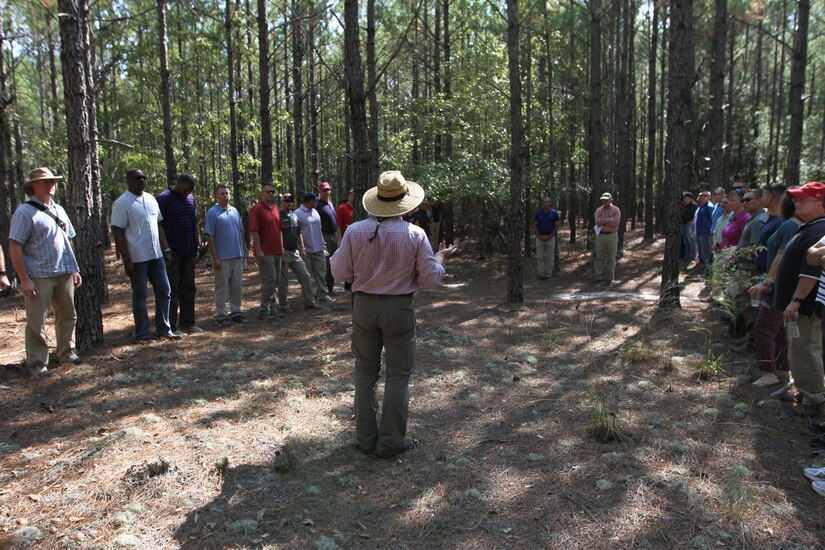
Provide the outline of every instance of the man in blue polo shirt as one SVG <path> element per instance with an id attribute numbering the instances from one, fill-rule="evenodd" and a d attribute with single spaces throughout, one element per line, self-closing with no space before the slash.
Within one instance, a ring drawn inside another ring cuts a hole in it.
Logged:
<path id="1" fill-rule="evenodd" d="M 195 262 L 199 244 L 195 197 L 192 193 L 195 185 L 195 178 L 189 174 L 180 174 L 177 178 L 175 186 L 164 191 L 156 197 L 163 218 L 161 222 L 171 251 L 171 260 L 167 268 L 167 273 L 171 290 L 169 321 L 173 332 L 191 333 L 204 331 L 195 323 Z"/>
<path id="2" fill-rule="evenodd" d="M 248 252 L 243 236 L 243 225 L 238 210 L 229 204 L 229 188 L 225 185 L 221 184 L 216 187 L 215 194 L 217 203 L 207 212 L 205 223 L 205 232 L 213 264 L 215 283 L 215 304 L 216 308 L 215 319 L 219 325 L 228 326 L 230 322 L 248 323 L 241 309 L 243 273 Z M 230 314 L 227 316 L 226 303 L 228 295 L 230 303 Z"/>
<path id="3" fill-rule="evenodd" d="M 712 217 L 714 206 L 710 203 L 711 191 L 701 191 L 698 197 L 698 207 L 695 214 L 694 219 L 700 268 L 699 273 L 706 276 L 712 259 Z"/>
<path id="4" fill-rule="evenodd" d="M 544 197 L 542 206 L 536 213 L 534 217 L 536 222 L 536 245 L 538 268 L 538 278 L 541 280 L 546 280 L 552 275 L 556 241 L 556 235 L 558 228 L 559 215 L 555 209 L 551 208 L 551 201 L 549 197 Z"/>

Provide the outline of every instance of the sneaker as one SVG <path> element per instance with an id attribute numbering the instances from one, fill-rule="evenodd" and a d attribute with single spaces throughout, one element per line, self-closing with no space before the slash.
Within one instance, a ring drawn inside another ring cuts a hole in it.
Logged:
<path id="1" fill-rule="evenodd" d="M 204 332 L 203 328 L 196 324 L 190 325 L 183 325 L 179 328 L 184 332 L 188 334 L 199 333 Z"/>
<path id="2" fill-rule="evenodd" d="M 184 337 L 179 333 L 171 331 L 164 335 L 158 335 L 158 338 L 177 340 L 181 339 Z"/>
<path id="3" fill-rule="evenodd" d="M 188 335 L 184 332 L 182 330 L 178 329 L 179 330 L 172 331 L 171 335 L 172 334 L 178 337 L 178 338 L 182 338 Z"/>
<path id="4" fill-rule="evenodd" d="M 761 387 L 765 387 L 775 385 L 780 383 L 780 379 L 776 375 L 772 373 L 766 373 L 752 383 L 753 386 Z"/>
<path id="5" fill-rule="evenodd" d="M 825 481 L 825 468 L 804 468 L 803 473 L 807 478 L 813 481 Z"/>
<path id="6" fill-rule="evenodd" d="M 248 324 L 250 321 L 243 315 L 239 313 L 237 314 L 233 314 L 230 318 L 231 322 L 242 324 Z"/>
<path id="7" fill-rule="evenodd" d="M 812 487 L 814 491 L 818 494 L 822 496 L 825 496 L 825 481 L 813 481 L 812 483 Z"/>
<path id="8" fill-rule="evenodd" d="M 332 297 L 328 295 L 326 295 L 318 299 L 319 302 L 324 303 L 332 304 L 336 302 L 336 300 Z"/>

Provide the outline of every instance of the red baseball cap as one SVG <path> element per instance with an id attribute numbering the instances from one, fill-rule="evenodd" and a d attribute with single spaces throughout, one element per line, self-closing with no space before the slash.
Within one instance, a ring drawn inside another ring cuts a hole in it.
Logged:
<path id="1" fill-rule="evenodd" d="M 329 182 L 321 182 L 318 187 L 319 191 L 323 191 L 331 189 L 331 186 Z"/>
<path id="2" fill-rule="evenodd" d="M 787 194 L 795 198 L 814 198 L 822 201 L 825 196 L 825 183 L 819 182 L 809 182 L 801 187 L 787 190 Z"/>

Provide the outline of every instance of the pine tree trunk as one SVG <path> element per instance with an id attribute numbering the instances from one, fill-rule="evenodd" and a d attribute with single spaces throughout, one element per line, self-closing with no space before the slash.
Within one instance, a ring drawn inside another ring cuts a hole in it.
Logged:
<path id="1" fill-rule="evenodd" d="M 10 223 L 13 211 L 14 193 L 13 179 L 10 174 L 9 157 L 7 153 L 11 143 L 10 116 L 11 110 L 7 108 L 10 103 L 8 99 L 9 95 L 6 84 L 5 55 L 5 37 L 3 27 L 0 23 L 0 234 L 5 236 L 9 234 Z M 13 267 L 10 260 L 6 260 L 5 266 L 10 281 L 14 282 L 14 276 Z M 0 246 L 3 246 L 4 258 L 10 258 L 7 238 L 2 238 L 0 242 Z"/>
<path id="2" fill-rule="evenodd" d="M 511 143 L 509 164 L 510 170 L 509 222 L 508 227 L 508 260 L 507 264 L 508 286 L 506 303 L 511 304 L 524 303 L 523 279 L 523 260 L 521 254 L 521 243 L 523 235 L 521 225 L 517 221 L 523 218 L 523 207 L 524 135 L 522 113 L 519 37 L 520 30 L 517 0 L 507 0 L 508 31 L 507 36 L 510 106 L 510 117 Z"/>
<path id="3" fill-rule="evenodd" d="M 602 55 L 601 38 L 601 27 L 602 5 L 601 0 L 590 0 L 590 35 L 591 41 L 590 64 L 590 104 L 588 138 L 590 193 L 588 213 L 588 227 L 592 227 L 594 223 L 594 213 L 598 203 L 597 198 L 600 193 L 608 191 L 604 177 L 602 136 L 603 138 L 602 104 L 602 82 L 601 59 Z M 592 243 L 588 243 L 588 249 L 592 247 Z"/>
<path id="4" fill-rule="evenodd" d="M 259 98 L 260 102 L 259 111 L 261 134 L 261 146 L 260 150 L 261 166 L 261 183 L 272 182 L 273 170 L 273 156 L 272 133 L 270 102 L 269 57 L 268 24 L 267 17 L 266 0 L 257 0 L 257 14 L 258 40 Z M 273 63 L 273 67 L 278 64 Z"/>
<path id="5" fill-rule="evenodd" d="M 295 183 L 297 193 L 301 194 L 308 190 L 305 180 L 305 158 L 303 116 L 303 84 L 302 77 L 303 55 L 302 19 L 303 15 L 299 0 L 291 0 L 292 32 L 292 86 L 293 108 L 294 144 L 294 161 Z"/>
<path id="6" fill-rule="evenodd" d="M 784 183 L 788 186 L 797 186 L 800 182 L 800 161 L 801 155 L 804 115 L 803 95 L 807 60 L 807 41 L 810 7 L 810 0 L 799 0 L 798 9 L 797 28 L 794 39 L 791 78 L 789 93 L 789 106 L 790 122 L 787 146 L 787 164 L 784 175 Z"/>
<path id="7" fill-rule="evenodd" d="M 158 29 L 159 37 L 159 50 L 161 85 L 161 100 L 163 123 L 164 146 L 167 186 L 173 186 L 176 178 L 176 166 L 172 142 L 172 122 L 170 92 L 170 75 L 168 63 L 167 26 L 165 4 L 165 0 L 157 0 Z"/>
<path id="8" fill-rule="evenodd" d="M 666 184 L 663 199 L 665 206 L 666 240 L 663 263 L 659 305 L 663 308 L 679 308 L 679 263 L 681 243 L 681 233 L 679 189 L 693 189 L 692 150 L 692 117 L 693 101 L 692 97 L 695 68 L 693 36 L 693 0 L 673 0 L 671 4 L 669 58 L 670 73 L 668 82 L 667 141 Z"/>
<path id="9" fill-rule="evenodd" d="M 367 175 L 368 181 L 372 186 L 377 182 L 379 173 L 379 108 L 377 96 L 377 87 L 375 37 L 376 32 L 375 13 L 375 0 L 367 0 L 367 41 L 366 45 L 367 65 L 367 96 L 369 111 L 369 124 L 368 128 L 369 148 L 369 172 Z"/>
<path id="10" fill-rule="evenodd" d="M 232 8 L 231 0 L 225 0 L 225 34 L 227 57 L 227 86 L 229 99 L 230 131 L 230 145 L 231 181 L 233 193 L 233 201 L 236 208 L 242 212 L 242 196 L 240 187 L 238 163 L 237 119 L 236 110 L 236 103 L 237 93 L 235 81 L 235 70 L 233 42 Z"/>
<path id="11" fill-rule="evenodd" d="M 715 8 L 711 52 L 711 58 L 709 92 L 709 159 L 709 180 L 711 190 L 724 186 L 725 117 L 724 102 L 724 81 L 726 65 L 727 0 L 715 0 Z"/>
<path id="12" fill-rule="evenodd" d="M 76 337 L 78 349 L 101 344 L 103 340 L 103 328 L 101 306 L 106 295 L 106 274 L 103 256 L 103 240 L 101 236 L 101 222 L 99 172 L 96 139 L 95 101 L 90 58 L 90 30 L 87 25 L 88 8 L 84 0 L 59 0 L 62 72 L 68 136 L 68 210 L 77 234 L 75 246 L 83 284 L 75 293 L 77 313 Z"/>
<path id="13" fill-rule="evenodd" d="M 652 6 L 652 20 L 650 30 L 650 44 L 648 62 L 647 119 L 647 153 L 645 179 L 645 222 L 644 239 L 652 239 L 654 235 L 654 212 L 653 195 L 655 162 L 656 140 L 656 74 L 659 15 L 659 6 Z"/>
<path id="14" fill-rule="evenodd" d="M 443 93 L 444 101 L 448 109 L 452 110 L 451 100 L 452 102 L 451 55 L 451 40 L 449 20 L 449 10 L 450 0 L 442 0 L 443 34 L 443 48 L 444 62 L 442 74 L 443 78 Z M 444 158 L 449 160 L 452 156 L 452 130 L 451 126 L 452 118 L 448 116 L 446 122 L 444 133 L 442 135 Z"/>
<path id="15" fill-rule="evenodd" d="M 366 109 L 366 98 L 364 88 L 364 76 L 361 60 L 358 13 L 358 0 L 345 0 L 344 56 L 346 80 L 348 90 L 350 124 L 353 137 L 354 177 L 355 182 L 354 189 L 355 219 L 363 219 L 366 214 L 363 208 L 360 198 L 369 186 L 373 185 L 368 181 L 370 174 Z"/>

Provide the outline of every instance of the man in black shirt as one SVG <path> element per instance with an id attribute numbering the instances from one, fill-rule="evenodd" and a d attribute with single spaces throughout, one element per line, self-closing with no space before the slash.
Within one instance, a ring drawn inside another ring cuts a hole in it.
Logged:
<path id="1" fill-rule="evenodd" d="M 787 244 L 778 269 L 774 289 L 773 308 L 783 310 L 786 324 L 796 322 L 798 326 L 798 336 L 794 335 L 794 330 L 787 331 L 788 358 L 795 385 L 804 398 L 806 403 L 817 406 L 825 402 L 825 388 L 823 384 L 823 374 L 821 316 L 815 305 L 818 281 L 822 270 L 817 257 L 813 266 L 806 259 L 809 248 L 814 247 L 825 235 L 825 183 L 813 182 L 796 189 L 789 189 L 786 193 L 795 199 L 795 215 L 804 222 L 795 236 Z"/>
<path id="2" fill-rule="evenodd" d="M 280 270 L 280 277 L 278 287 L 278 297 L 281 311 L 285 312 L 290 310 L 287 300 L 288 286 L 287 268 L 291 268 L 293 272 L 297 277 L 301 287 L 304 304 L 307 309 L 318 309 L 322 307 L 316 304 L 312 291 L 309 272 L 303 259 L 304 251 L 303 241 L 297 217 L 293 211 L 293 198 L 291 194 L 285 194 L 281 200 L 280 216 L 282 224 L 283 252 L 282 258 L 283 264 Z"/>
<path id="3" fill-rule="evenodd" d="M 681 221 L 683 229 L 682 242 L 682 261 L 686 263 L 694 262 L 697 252 L 696 231 L 695 230 L 694 217 L 698 207 L 696 203 L 692 192 L 687 191 L 682 194 L 683 200 L 681 215 Z"/>

